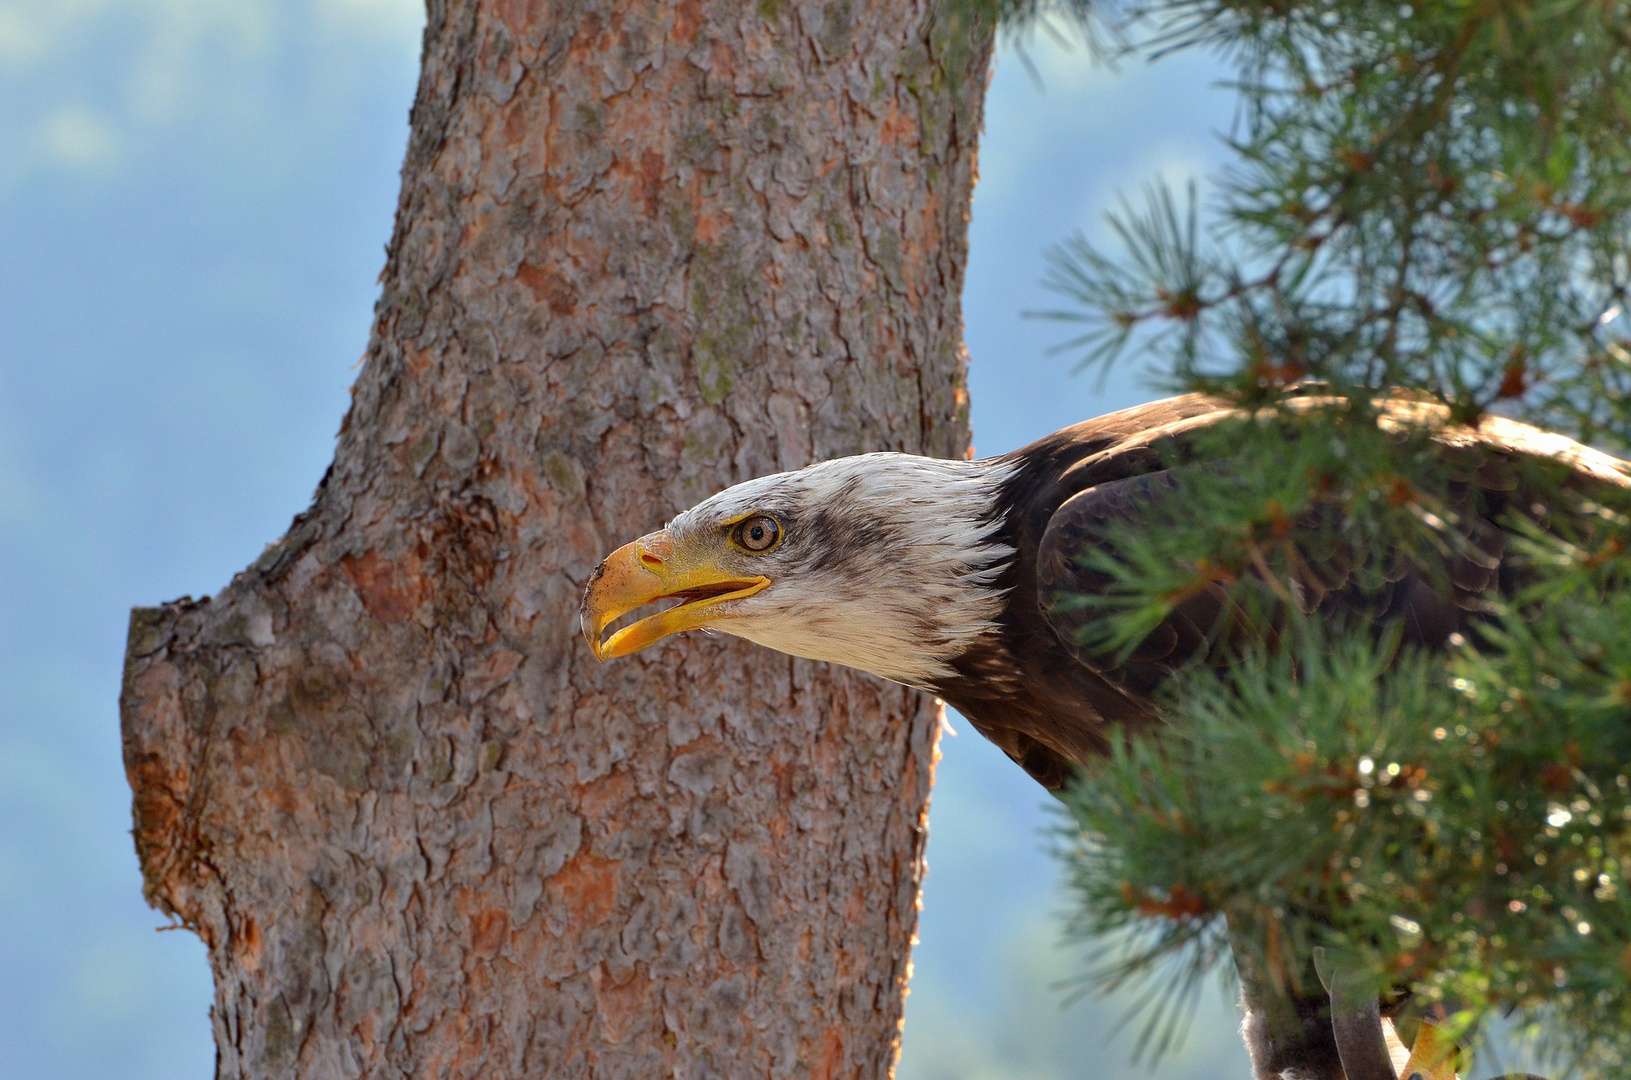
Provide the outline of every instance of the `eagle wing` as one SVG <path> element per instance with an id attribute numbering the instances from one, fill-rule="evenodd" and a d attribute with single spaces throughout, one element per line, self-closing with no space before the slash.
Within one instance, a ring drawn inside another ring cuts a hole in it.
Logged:
<path id="1" fill-rule="evenodd" d="M 1289 586 L 1303 610 L 1334 618 L 1366 617 L 1379 629 L 1395 625 L 1403 640 L 1436 649 L 1486 609 L 1490 591 L 1510 592 L 1520 579 L 1507 544 L 1508 513 L 1518 512 L 1540 523 L 1560 512 L 1559 489 L 1537 490 L 1522 483 L 1516 458 L 1546 459 L 1569 467 L 1563 486 L 1585 492 L 1605 485 L 1628 487 L 1625 463 L 1553 434 L 1493 417 L 1476 431 L 1448 427 L 1437 437 L 1446 465 L 1459 478 L 1449 485 L 1455 527 L 1451 555 L 1428 564 L 1393 550 L 1353 551 L 1341 544 L 1320 544 L 1319 535 L 1329 524 L 1330 507 L 1318 504 L 1291 523 L 1291 538 L 1299 554 Z M 1184 421 L 1154 441 L 1147 436 L 1100 452 L 1091 466 L 1095 474 L 1110 477 L 1067 498 L 1050 517 L 1037 552 L 1037 601 L 1046 623 L 1075 659 L 1135 699 L 1147 700 L 1167 678 L 1223 637 L 1272 635 L 1273 627 L 1255 626 L 1222 585 L 1202 580 L 1173 605 L 1166 618 L 1127 654 L 1112 654 L 1092 644 L 1091 632 L 1102 611 L 1082 599 L 1104 596 L 1116 583 L 1087 557 L 1092 550 L 1113 550 L 1117 532 L 1154 526 L 1179 508 L 1180 479 L 1161 463 L 1180 459 L 1184 434 L 1232 415 L 1221 411 Z M 1228 461 L 1186 464 L 1182 467 L 1227 472 Z"/>
<path id="2" fill-rule="evenodd" d="M 1156 506 L 1175 495 L 1178 484 L 1171 471 L 1163 470 L 1092 486 L 1067 500 L 1050 519 L 1038 551 L 1037 584 L 1039 604 L 1045 619 L 1066 649 L 1080 662 L 1126 692 L 1147 697 L 1190 658 L 1204 651 L 1229 602 L 1222 587 L 1210 582 L 1181 602 L 1130 654 L 1117 658 L 1091 647 L 1089 634 L 1102 612 L 1083 601 L 1105 595 L 1115 585 L 1110 575 L 1087 561 L 1090 551 L 1111 548 L 1117 525 L 1139 527 Z"/>

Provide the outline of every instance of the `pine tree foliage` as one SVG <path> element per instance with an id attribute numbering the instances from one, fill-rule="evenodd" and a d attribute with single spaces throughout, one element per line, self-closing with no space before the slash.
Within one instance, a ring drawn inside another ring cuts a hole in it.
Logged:
<path id="1" fill-rule="evenodd" d="M 1153 1011 L 1144 1036 L 1157 1051 L 1181 1031 L 1182 1005 L 1210 973 L 1230 973 L 1231 942 L 1287 991 L 1310 993 L 1315 948 L 1332 949 L 1387 997 L 1448 1013 L 1469 1042 L 1496 1016 L 1514 1017 L 1588 1075 L 1631 1076 L 1631 509 L 1615 492 L 1570 483 L 1536 463 L 1500 487 L 1517 494 L 1495 510 L 1470 475 L 1487 464 L 1445 447 L 1445 433 L 1495 412 L 1550 427 L 1615 453 L 1631 444 L 1631 4 L 1622 0 L 1105 0 L 1001 0 L 995 8 L 1016 32 L 1048 20 L 1082 29 L 1099 53 L 1122 59 L 1204 47 L 1232 64 L 1241 103 L 1231 167 L 1185 197 L 1157 188 L 1109 216 L 1118 244 L 1107 251 L 1078 236 L 1057 248 L 1048 274 L 1084 365 L 1141 360 L 1168 389 L 1208 391 L 1241 405 L 1243 419 L 1172 453 L 1181 494 L 1152 509 L 1156 526 L 1118 532 L 1092 563 L 1104 582 L 1091 648 L 1124 656 L 1187 595 L 1221 586 L 1234 606 L 1210 653 L 1167 685 L 1165 728 L 1118 746 L 1072 793 L 1062 843 L 1079 905 L 1073 929 L 1096 944 L 1100 983 L 1143 982 Z M 1378 614 L 1334 621 L 1309 600 L 1305 584 L 1333 565 L 1378 596 L 1398 559 L 1453 577 L 1457 558 L 1477 557 L 1479 518 L 1495 512 L 1510 536 L 1507 574 L 1469 630 L 1438 652 L 1411 647 Z"/>

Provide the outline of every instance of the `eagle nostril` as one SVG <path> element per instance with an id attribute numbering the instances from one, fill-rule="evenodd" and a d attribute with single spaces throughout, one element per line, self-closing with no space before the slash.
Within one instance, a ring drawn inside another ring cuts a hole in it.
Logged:
<path id="1" fill-rule="evenodd" d="M 648 567 L 659 567 L 665 564 L 662 558 L 647 551 L 641 551 L 639 555 L 639 559 L 642 564 Z"/>

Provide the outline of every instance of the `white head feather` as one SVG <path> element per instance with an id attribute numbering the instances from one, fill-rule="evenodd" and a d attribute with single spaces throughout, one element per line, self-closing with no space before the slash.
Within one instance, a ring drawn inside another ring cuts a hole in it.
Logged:
<path id="1" fill-rule="evenodd" d="M 954 673 L 948 662 L 993 627 L 1003 599 L 994 584 L 1015 551 L 993 537 L 1003 524 L 996 513 L 997 491 L 1015 467 L 999 460 L 951 461 L 893 453 L 876 453 L 822 462 L 797 471 L 758 478 L 729 488 L 677 516 L 668 527 L 677 542 L 701 537 L 749 515 L 766 514 L 780 523 L 783 537 L 773 550 L 760 554 L 740 552 L 741 567 L 769 576 L 772 584 L 757 594 L 722 606 L 714 628 L 793 655 L 855 667 L 904 684 L 925 687 Z"/>

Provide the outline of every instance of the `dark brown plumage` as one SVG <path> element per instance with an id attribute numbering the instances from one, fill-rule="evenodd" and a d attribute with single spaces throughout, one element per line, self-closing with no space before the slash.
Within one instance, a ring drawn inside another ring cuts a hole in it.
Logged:
<path id="1" fill-rule="evenodd" d="M 1045 787 L 1059 789 L 1079 765 L 1105 750 L 1112 725 L 1141 725 L 1155 720 L 1151 696 L 1176 668 L 1206 647 L 1226 600 L 1220 588 L 1203 589 L 1190 596 L 1122 663 L 1075 644 L 1089 614 L 1060 598 L 1099 592 L 1108 582 L 1081 565 L 1083 551 L 1106 542 L 1106 530 L 1114 521 L 1137 527 L 1176 485 L 1168 467 L 1196 432 L 1239 414 L 1214 399 L 1192 394 L 1117 412 L 1061 430 L 1006 456 L 1019 469 L 1001 490 L 997 508 L 1005 526 L 995 538 L 1018 552 L 997 585 L 1006 595 L 997 635 L 988 635 L 951 662 L 957 673 L 934 689 Z M 1447 463 L 1468 479 L 1459 484 L 1466 510 L 1461 526 L 1469 542 L 1442 566 L 1423 567 L 1380 551 L 1382 588 L 1360 595 L 1352 567 L 1332 561 L 1311 567 L 1300 585 L 1310 607 L 1334 616 L 1363 607 L 1381 613 L 1380 624 L 1397 626 L 1401 639 L 1437 648 L 1474 613 L 1487 590 L 1513 586 L 1505 527 L 1508 506 L 1536 503 L 1537 512 L 1556 502 L 1556 491 L 1516 491 L 1515 459 L 1544 459 L 1567 465 L 1566 485 L 1627 485 L 1623 463 L 1536 428 L 1493 419 L 1478 429 L 1446 428 L 1437 438 Z M 1402 399 L 1386 409 L 1418 417 L 1431 407 Z"/>

